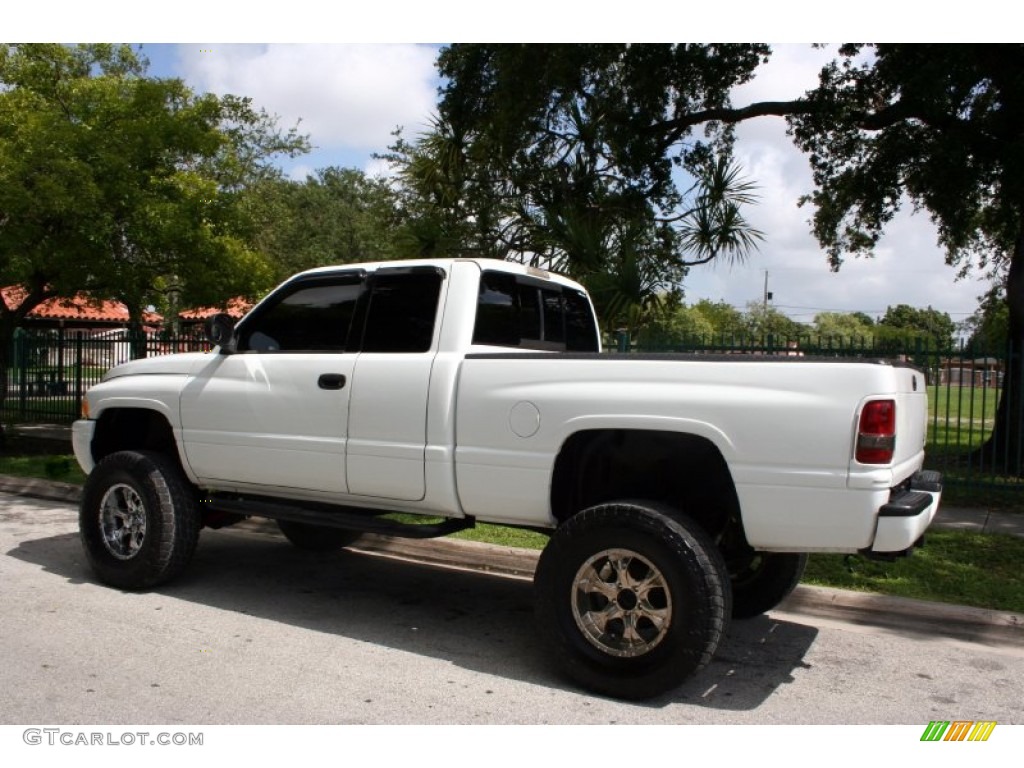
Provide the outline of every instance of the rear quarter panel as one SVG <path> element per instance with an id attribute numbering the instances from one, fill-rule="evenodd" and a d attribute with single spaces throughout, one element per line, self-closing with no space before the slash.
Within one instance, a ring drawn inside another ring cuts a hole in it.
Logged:
<path id="1" fill-rule="evenodd" d="M 745 529 L 750 543 L 763 548 L 800 551 L 823 550 L 849 551 L 867 545 L 873 535 L 876 500 L 890 488 L 893 471 L 865 470 L 872 478 L 867 488 L 849 488 L 855 427 L 862 402 L 871 395 L 892 396 L 899 386 L 897 370 L 889 365 L 852 362 L 683 356 L 525 355 L 471 355 L 465 360 L 459 381 L 456 420 L 456 479 L 463 510 L 483 520 L 530 525 L 553 525 L 549 497 L 554 460 L 571 434 L 588 429 L 644 429 L 683 432 L 703 436 L 715 444 L 728 465 L 738 492 Z M 906 427 L 913 441 L 918 427 Z"/>

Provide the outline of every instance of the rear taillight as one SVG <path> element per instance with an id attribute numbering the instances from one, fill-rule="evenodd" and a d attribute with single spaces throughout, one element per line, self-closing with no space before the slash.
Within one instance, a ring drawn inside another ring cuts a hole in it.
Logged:
<path id="1" fill-rule="evenodd" d="M 863 464 L 887 464 L 892 461 L 895 447 L 896 419 L 895 400 L 875 400 L 865 404 L 860 416 L 855 455 L 856 461 Z"/>

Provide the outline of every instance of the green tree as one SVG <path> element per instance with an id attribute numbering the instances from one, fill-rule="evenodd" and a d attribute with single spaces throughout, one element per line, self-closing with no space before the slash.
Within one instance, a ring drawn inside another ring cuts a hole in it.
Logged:
<path id="1" fill-rule="evenodd" d="M 978 355 L 1004 355 L 1008 346 L 1008 307 L 1005 294 L 1005 287 L 1001 284 L 996 284 L 981 298 L 979 307 L 973 315 L 964 322 L 963 327 L 969 336 L 965 347 Z"/>
<path id="2" fill-rule="evenodd" d="M 245 223 L 237 203 L 240 190 L 251 179 L 272 174 L 267 158 L 278 152 L 296 153 L 307 148 L 303 137 L 277 131 L 271 118 L 254 110 L 245 99 L 193 94 L 180 80 L 146 78 L 145 63 L 128 46 L 7 45 L 0 50 L 0 282 L 22 287 L 22 298 L 14 306 L 0 305 L 0 377 L 6 377 L 11 337 L 27 313 L 50 297 L 86 293 L 100 299 L 113 297 L 125 303 L 137 329 L 146 305 L 162 303 L 166 288 L 184 301 L 199 304 L 223 300 L 225 296 L 262 290 L 272 275 L 264 260 L 240 235 Z"/>
<path id="3" fill-rule="evenodd" d="M 934 309 L 930 306 L 925 309 L 915 308 L 905 304 L 888 307 L 885 314 L 876 326 L 878 332 L 891 339 L 920 339 L 935 348 L 944 350 L 953 346 L 956 326 L 948 314 Z"/>
<path id="4" fill-rule="evenodd" d="M 813 229 L 837 269 L 845 253 L 870 254 L 886 225 L 905 201 L 930 212 L 949 263 L 966 269 L 995 267 L 1006 271 L 1007 333 L 1014 346 L 993 434 L 984 451 L 993 460 L 1020 456 L 1023 447 L 1021 430 L 1024 330 L 1024 45 L 910 45 L 842 46 L 839 58 L 822 71 L 819 86 L 802 101 L 787 106 L 795 142 L 810 156 L 816 188 L 807 200 L 814 205 Z"/>
<path id="5" fill-rule="evenodd" d="M 264 179 L 250 186 L 243 199 L 254 228 L 252 238 L 255 248 L 268 257 L 279 280 L 304 269 L 333 264 L 396 259 L 396 228 L 400 220 L 396 196 L 386 181 L 366 177 L 360 170 L 330 167 L 318 171 L 301 182 L 278 178 Z"/>
<path id="6" fill-rule="evenodd" d="M 430 129 L 409 143 L 397 129 L 394 143 L 387 152 L 376 156 L 389 162 L 398 174 L 396 193 L 401 220 L 395 235 L 396 252 L 403 257 L 449 257 L 470 256 L 505 259 L 515 245 L 508 231 L 515 205 L 500 181 L 491 176 L 484 164 L 473 162 L 468 138 L 458 127 L 441 118 L 435 118 Z"/>
<path id="7" fill-rule="evenodd" d="M 641 348 L 676 346 L 695 342 L 701 344 L 711 341 L 715 331 L 713 325 L 697 306 L 687 306 L 675 300 L 666 310 L 663 316 L 655 319 L 644 328 L 640 334 L 639 341 Z"/>
<path id="8" fill-rule="evenodd" d="M 765 339 L 769 336 L 774 337 L 776 343 L 781 343 L 790 339 L 794 339 L 807 331 L 805 326 L 793 320 L 776 308 L 756 301 L 748 302 L 745 318 L 748 335 L 760 339 Z"/>
<path id="9" fill-rule="evenodd" d="M 466 195 L 453 197 L 463 205 L 463 218 L 490 224 L 480 238 L 514 257 L 569 273 L 588 285 L 611 315 L 607 322 L 629 325 L 659 302 L 657 298 L 679 282 L 688 266 L 721 257 L 743 259 L 761 236 L 742 218 L 742 206 L 753 201 L 752 187 L 729 160 L 730 129 L 710 130 L 703 139 L 685 143 L 648 134 L 649 122 L 691 109 L 727 105 L 731 86 L 746 81 L 767 49 L 763 46 L 609 45 L 454 45 L 441 51 L 438 67 L 447 84 L 441 89 L 440 121 L 458 149 L 458 162 L 446 164 L 460 172 L 440 177 L 459 180 Z M 689 182 L 679 187 L 678 167 Z"/>
<path id="10" fill-rule="evenodd" d="M 829 312 L 821 312 L 814 316 L 814 330 L 821 340 L 835 340 L 845 346 L 859 344 L 870 345 L 873 340 L 874 321 L 870 316 L 860 312 L 851 313 Z"/>
<path id="11" fill-rule="evenodd" d="M 719 337 L 724 341 L 736 337 L 745 336 L 748 329 L 746 320 L 742 312 L 723 301 L 713 302 L 708 299 L 702 299 L 693 307 L 706 321 L 711 326 L 713 334 Z"/>

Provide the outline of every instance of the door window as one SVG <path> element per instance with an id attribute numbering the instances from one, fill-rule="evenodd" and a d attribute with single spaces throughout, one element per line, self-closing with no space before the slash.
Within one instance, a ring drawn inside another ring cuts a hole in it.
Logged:
<path id="1" fill-rule="evenodd" d="M 396 271 L 381 271 L 374 275 L 361 348 L 361 352 L 420 353 L 429 351 L 432 345 L 441 287 L 444 275 L 442 271 L 432 268 Z"/>
<path id="2" fill-rule="evenodd" d="M 349 349 L 349 336 L 358 298 L 362 290 L 363 279 L 361 274 L 327 277 L 299 281 L 290 289 L 283 289 L 281 294 L 244 321 L 239 330 L 238 351 L 264 353 L 295 352 L 343 352 Z"/>

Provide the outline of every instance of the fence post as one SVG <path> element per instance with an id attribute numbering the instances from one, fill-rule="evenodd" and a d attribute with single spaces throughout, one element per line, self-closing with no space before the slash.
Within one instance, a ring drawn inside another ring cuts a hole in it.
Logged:
<path id="1" fill-rule="evenodd" d="M 75 335 L 75 366 L 74 387 L 75 397 L 74 402 L 78 409 L 78 414 L 74 414 L 76 418 L 81 412 L 81 406 L 83 395 L 83 331 L 78 331 Z"/>
<path id="2" fill-rule="evenodd" d="M 27 358 L 25 337 L 26 333 L 24 329 L 19 327 L 15 330 L 14 339 L 14 356 L 16 369 L 18 373 L 19 407 L 19 414 L 21 419 L 26 418 L 27 408 Z"/>

